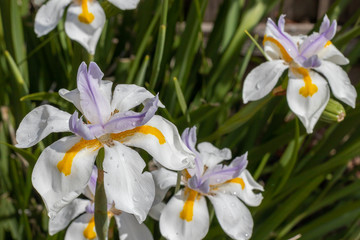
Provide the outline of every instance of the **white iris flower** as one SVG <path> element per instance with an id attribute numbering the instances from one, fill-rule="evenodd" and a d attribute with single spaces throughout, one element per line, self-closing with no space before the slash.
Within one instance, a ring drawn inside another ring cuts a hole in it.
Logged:
<path id="1" fill-rule="evenodd" d="M 72 115 L 49 105 L 43 105 L 36 108 L 26 115 L 22 121 L 16 133 L 17 147 L 22 148 L 31 147 L 53 132 L 72 132 L 74 135 L 64 137 L 47 147 L 41 154 L 35 165 L 32 175 L 32 183 L 43 199 L 51 217 L 79 195 L 88 183 L 96 157 L 100 148 L 104 148 L 105 152 L 103 165 L 105 194 L 110 203 L 114 203 L 115 208 L 134 215 L 141 222 L 145 219 L 154 199 L 155 188 L 152 176 L 149 172 L 142 172 L 146 165 L 139 153 L 129 147 L 142 148 L 155 158 L 164 166 L 170 169 L 179 170 L 193 166 L 194 156 L 187 148 L 182 141 L 176 127 L 170 122 L 159 116 L 155 115 L 158 106 L 163 107 L 158 98 L 143 88 L 135 85 L 120 84 L 116 86 L 112 94 L 112 82 L 102 80 L 103 74 L 95 63 L 91 62 L 88 70 L 86 64 L 82 63 L 79 68 L 77 78 L 77 89 L 70 91 L 62 89 L 58 93 L 65 99 L 73 103 L 86 119 L 85 123 L 81 117 L 79 120 L 77 111 Z M 130 110 L 142 103 L 144 107 L 140 113 Z"/>
<path id="2" fill-rule="evenodd" d="M 335 36 L 337 24 L 335 20 L 330 24 L 330 20 L 325 16 L 321 25 L 319 33 L 315 32 L 308 36 L 291 36 L 284 31 L 285 20 L 283 15 L 281 15 L 277 25 L 269 18 L 267 22 L 265 37 L 263 41 L 265 53 L 269 61 L 262 64 L 251 71 L 244 81 L 243 96 L 244 103 L 260 99 L 267 95 L 276 85 L 280 77 L 287 68 L 288 70 L 289 81 L 288 83 L 286 97 L 290 108 L 299 118 L 305 127 L 308 133 L 312 133 L 314 126 L 320 117 L 328 102 L 330 97 L 329 85 L 335 97 L 354 108 L 357 95 L 356 91 L 347 74 L 339 65 L 349 64 L 349 60 L 329 41 Z"/>
<path id="3" fill-rule="evenodd" d="M 263 198 L 261 193 L 256 193 L 252 190 L 260 191 L 264 190 L 262 186 L 257 183 L 246 169 L 247 163 L 247 153 L 240 157 L 236 157 L 229 165 L 222 165 L 220 162 L 231 159 L 231 153 L 229 149 L 219 149 L 207 142 L 200 143 L 195 149 L 196 139 L 196 127 L 184 131 L 182 138 L 186 145 L 195 155 L 195 168 L 184 170 L 182 175 L 181 182 L 185 187 L 173 196 L 166 205 L 161 202 L 164 198 L 169 188 L 176 185 L 177 177 L 177 173 L 161 168 L 152 172 L 155 181 L 156 189 L 156 195 L 153 207 L 149 215 L 160 221 L 160 230 L 162 235 L 166 238 L 172 240 L 178 240 L 189 239 L 196 240 L 203 239 L 206 235 L 209 229 L 209 215 L 205 196 L 209 199 L 213 206 L 218 220 L 225 233 L 234 239 L 242 240 L 251 238 L 253 226 L 253 220 L 250 212 L 243 202 L 250 206 L 258 206 L 261 202 Z"/>
<path id="4" fill-rule="evenodd" d="M 35 32 L 39 38 L 40 37 L 47 34 L 54 29 L 62 17 L 65 9 L 68 6 L 65 23 L 65 32 L 71 39 L 78 42 L 91 54 L 95 53 L 96 46 L 101 34 L 106 18 L 104 11 L 98 1 L 94 0 L 50 0 L 42 6 L 37 13 L 35 19 Z M 120 9 L 126 10 L 127 9 L 135 9 L 139 1 L 140 0 L 107 0 Z"/>

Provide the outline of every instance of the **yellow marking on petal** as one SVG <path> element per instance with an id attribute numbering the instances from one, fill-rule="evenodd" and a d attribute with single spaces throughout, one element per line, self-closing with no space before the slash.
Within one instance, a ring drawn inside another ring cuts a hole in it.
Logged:
<path id="1" fill-rule="evenodd" d="M 281 53 L 283 60 L 284 60 L 289 63 L 293 60 L 284 47 L 279 41 L 272 37 L 270 37 L 266 35 L 265 35 L 263 40 L 263 44 L 264 46 L 267 41 L 268 41 L 276 45 L 279 49 Z"/>
<path id="2" fill-rule="evenodd" d="M 166 143 L 165 137 L 164 136 L 161 131 L 154 127 L 146 125 L 142 125 L 144 126 L 140 126 L 133 129 L 118 133 L 114 134 L 111 134 L 111 138 L 114 140 L 122 142 L 124 142 L 124 139 L 128 137 L 132 136 L 137 133 L 148 134 L 150 134 L 156 137 L 161 145 L 165 143 Z"/>
<path id="3" fill-rule="evenodd" d="M 95 226 L 95 222 L 94 217 L 92 217 L 84 231 L 83 234 L 86 239 L 95 239 L 96 237 L 97 236 L 95 231 L 94 230 Z"/>
<path id="4" fill-rule="evenodd" d="M 66 176 L 70 175 L 71 173 L 71 169 L 73 161 L 73 160 L 78 153 L 79 152 L 83 149 L 86 148 L 90 148 L 94 150 L 92 151 L 95 151 L 101 147 L 103 145 L 96 139 L 92 140 L 88 140 L 82 139 L 81 140 L 68 150 L 65 154 L 62 160 L 58 162 L 57 166 L 58 170 L 64 174 Z"/>
<path id="5" fill-rule="evenodd" d="M 93 14 L 89 12 L 88 7 L 88 0 L 82 0 L 81 3 L 82 11 L 78 16 L 79 21 L 85 24 L 91 24 L 94 19 L 95 18 Z"/>
<path id="6" fill-rule="evenodd" d="M 305 86 L 303 87 L 299 90 L 299 94 L 301 94 L 305 98 L 309 96 L 311 97 L 318 91 L 318 87 L 314 84 L 313 85 L 312 80 L 309 73 L 309 70 L 305 68 L 300 67 L 298 68 L 291 68 L 291 69 L 295 74 L 299 74 L 302 75 Z"/>
<path id="7" fill-rule="evenodd" d="M 327 41 L 327 42 L 324 47 L 324 48 L 327 47 L 333 43 L 331 41 Z"/>
<path id="8" fill-rule="evenodd" d="M 196 191 L 189 188 L 186 188 L 184 194 L 187 195 L 187 198 L 184 205 L 182 210 L 180 213 L 180 218 L 188 222 L 192 221 L 193 215 L 193 213 L 194 203 L 198 194 Z"/>
<path id="9" fill-rule="evenodd" d="M 240 184 L 243 190 L 244 190 L 245 186 L 245 183 L 243 179 L 241 178 L 233 178 L 235 179 L 231 179 L 225 182 L 226 183 L 235 183 Z"/>

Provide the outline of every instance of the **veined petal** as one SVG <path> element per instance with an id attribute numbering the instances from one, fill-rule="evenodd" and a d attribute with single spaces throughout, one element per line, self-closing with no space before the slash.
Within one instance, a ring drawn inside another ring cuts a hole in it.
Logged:
<path id="1" fill-rule="evenodd" d="M 186 168 L 194 166 L 194 154 L 189 150 L 187 148 L 181 140 L 180 136 L 176 127 L 170 122 L 159 116 L 156 115 L 143 126 L 130 130 L 131 134 L 126 133 L 112 134 L 113 139 L 122 142 L 128 146 L 138 147 L 143 149 L 153 156 L 153 158 L 163 166 L 172 170 L 182 170 Z"/>
<path id="2" fill-rule="evenodd" d="M 99 39 L 104 25 L 106 20 L 105 14 L 100 4 L 96 1 L 88 1 L 88 11 L 95 17 L 91 23 L 84 23 L 79 20 L 79 16 L 83 11 L 81 6 L 77 4 L 71 4 L 67 11 L 67 14 L 65 24 L 65 31 L 69 38 L 78 42 L 91 54 L 95 53 L 97 43 Z"/>
<path id="3" fill-rule="evenodd" d="M 43 199 L 48 210 L 50 218 L 52 216 L 81 193 L 86 186 L 90 178 L 96 156 L 101 145 L 97 140 L 86 141 L 76 136 L 68 136 L 59 140 L 52 144 L 43 151 L 36 163 L 32 173 L 32 182 L 34 187 L 39 193 Z"/>
<path id="4" fill-rule="evenodd" d="M 119 236 L 120 240 L 124 240 L 128 239 L 135 240 L 152 240 L 153 238 L 152 234 L 144 223 L 140 224 L 138 222 L 134 216 L 133 215 L 123 212 L 119 215 L 114 215 L 119 232 Z"/>
<path id="5" fill-rule="evenodd" d="M 213 167 L 224 160 L 230 160 L 232 155 L 230 149 L 227 148 L 221 149 L 216 148 L 215 146 L 208 142 L 203 142 L 198 144 L 197 148 L 199 149 L 201 157 L 204 163 L 208 168 L 212 168 Z"/>
<path id="6" fill-rule="evenodd" d="M 84 123 L 82 118 L 79 119 L 78 117 L 78 113 L 76 110 L 73 115 L 71 117 L 69 123 L 69 128 L 71 132 L 87 140 L 90 140 L 95 138 L 95 136 L 90 130 L 86 124 Z"/>
<path id="7" fill-rule="evenodd" d="M 103 74 L 97 64 L 93 62 L 90 63 L 88 71 L 86 65 L 83 61 L 78 70 L 77 79 L 77 86 L 80 93 L 80 103 L 85 116 L 86 116 L 87 120 L 94 124 L 100 123 L 103 126 L 106 121 L 110 118 L 111 114 L 110 103 L 108 98 L 103 93 L 100 89 L 101 81 Z"/>
<path id="8" fill-rule="evenodd" d="M 245 169 L 239 176 L 235 178 L 228 181 L 221 185 L 219 185 L 215 192 L 221 192 L 234 195 L 238 197 L 248 205 L 251 206 L 259 206 L 263 198 L 262 194 L 260 193 L 254 193 L 254 190 L 259 191 L 264 191 L 263 187 L 255 181 L 251 175 L 248 170 Z"/>
<path id="9" fill-rule="evenodd" d="M 213 205 L 215 210 L 215 213 L 220 224 L 225 233 L 231 237 L 231 238 L 240 240 L 249 239 L 251 238 L 253 227 L 253 220 L 250 212 L 244 204 L 235 196 L 219 193 L 215 195 L 209 195 L 208 197 Z"/>
<path id="10" fill-rule="evenodd" d="M 64 10 L 68 4 L 70 4 L 71 0 L 49 0 L 47 3 L 42 6 L 41 7 L 38 11 L 35 17 L 35 32 L 37 35 L 37 37 L 41 37 L 41 36 L 45 35 L 55 28 L 58 23 L 62 17 L 64 12 Z"/>
<path id="11" fill-rule="evenodd" d="M 153 178 L 149 172 L 141 173 L 145 167 L 145 163 L 144 161 L 137 152 L 127 147 L 120 143 L 115 141 L 112 147 L 105 146 L 105 157 L 103 165 L 105 173 L 104 178 L 105 190 L 109 203 L 115 203 L 115 208 L 128 213 L 134 214 L 139 222 L 143 222 L 145 219 L 152 205 L 155 195 L 155 188 Z"/>
<path id="12" fill-rule="evenodd" d="M 54 218 L 50 218 L 49 223 L 49 235 L 53 235 L 62 230 L 66 228 L 70 222 L 82 213 L 86 212 L 86 208 L 90 203 L 91 205 L 91 201 L 78 198 L 80 199 L 75 199 L 59 211 Z"/>
<path id="13" fill-rule="evenodd" d="M 164 168 L 160 168 L 158 169 L 151 172 L 151 173 L 153 177 L 155 185 L 155 199 L 153 205 L 155 205 L 163 200 L 166 194 L 170 188 L 176 185 L 177 179 L 177 173 L 172 171 L 170 171 Z"/>
<path id="14" fill-rule="evenodd" d="M 125 112 L 143 103 L 144 103 L 145 100 L 153 98 L 155 96 L 144 88 L 133 84 L 120 84 L 116 86 L 114 91 L 113 96 L 111 103 L 111 108 L 113 112 L 116 108 L 119 112 Z M 158 106 L 163 108 L 164 106 L 159 100 L 158 105 Z"/>
<path id="15" fill-rule="evenodd" d="M 346 72 L 339 66 L 331 62 L 327 61 L 322 61 L 322 65 L 315 69 L 317 71 L 324 75 L 328 81 L 331 88 L 332 92 L 336 98 L 342 101 L 347 104 L 353 108 L 355 108 L 357 93 L 355 88 L 352 84 Z"/>
<path id="16" fill-rule="evenodd" d="M 326 45 L 318 52 L 318 55 L 320 59 L 329 61 L 334 63 L 338 65 L 345 65 L 349 63 L 349 60 L 332 44 L 329 40 Z"/>
<path id="17" fill-rule="evenodd" d="M 301 91 L 306 85 L 306 84 L 301 76 L 295 76 L 291 70 L 289 70 L 289 81 L 287 89 L 287 100 L 290 108 L 299 118 L 305 127 L 308 133 L 312 133 L 314 127 L 321 115 L 326 106 L 330 96 L 330 92 L 326 81 L 318 74 L 313 71 L 308 72 L 312 82 L 316 87 L 316 91 L 311 97 L 310 95 L 305 97 Z"/>
<path id="18" fill-rule="evenodd" d="M 53 132 L 65 132 L 69 131 L 69 120 L 71 116 L 69 113 L 60 110 L 56 108 L 49 105 L 43 105 L 34 109 L 24 117 L 19 126 L 16 132 L 16 140 L 18 143 L 15 147 L 21 148 L 25 148 L 30 147 L 34 145 L 40 141 Z"/>
<path id="19" fill-rule="evenodd" d="M 267 95 L 275 86 L 283 72 L 289 67 L 285 64 L 283 60 L 275 60 L 271 61 L 265 62 L 260 65 L 251 71 L 247 76 L 244 81 L 243 94 L 243 100 L 245 104 L 249 101 L 252 101 L 260 99 Z"/>
<path id="20" fill-rule="evenodd" d="M 139 0 L 109 0 L 110 4 L 111 3 L 118 8 L 124 10 L 135 9 L 137 6 L 139 2 Z"/>
<path id="21" fill-rule="evenodd" d="M 66 240 L 87 240 L 91 239 L 92 240 L 96 240 L 98 239 L 96 234 L 94 216 L 93 214 L 85 213 L 78 218 L 73 221 L 70 225 L 66 232 L 65 239 Z"/>
<path id="22" fill-rule="evenodd" d="M 188 193 L 184 193 L 184 190 L 180 190 L 177 194 L 172 197 L 163 210 L 160 219 L 160 229 L 161 233 L 165 238 L 173 240 L 181 240 L 185 239 L 198 240 L 203 239 L 206 235 L 209 229 L 209 216 L 206 201 L 204 197 L 200 195 L 196 196 L 193 200 L 193 196 Z M 184 220 L 184 215 L 187 217 Z M 187 214 L 183 214 L 186 212 Z"/>

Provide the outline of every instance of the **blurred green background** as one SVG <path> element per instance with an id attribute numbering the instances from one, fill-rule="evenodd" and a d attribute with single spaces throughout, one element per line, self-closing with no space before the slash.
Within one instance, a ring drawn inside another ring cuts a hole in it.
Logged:
<path id="1" fill-rule="evenodd" d="M 249 151 L 249 170 L 258 181 L 265 186 L 263 203 L 258 208 L 251 208 L 255 224 L 252 240 L 299 238 L 304 239 L 360 239 L 360 108 L 352 109 L 346 107 L 347 117 L 340 123 L 318 122 L 313 134 L 307 135 L 304 128 L 290 111 L 284 96 L 270 96 L 243 106 L 241 94 L 243 79 L 250 70 L 266 60 L 244 32 L 246 29 L 261 43 L 267 17 L 275 19 L 282 13 L 287 14 L 287 31 L 292 34 L 307 34 L 318 29 L 324 13 L 328 14 L 329 18 L 339 20 L 339 30 L 333 41 L 334 45 L 343 52 L 350 62 L 345 68 L 357 90 L 360 76 L 360 0 L 321 0 L 317 1 L 283 0 L 223 0 L 142 0 L 135 11 L 120 11 L 106 1 L 101 1 L 108 18 L 93 59 L 105 73 L 105 78 L 118 83 L 133 83 L 144 86 L 159 95 L 166 108 L 158 113 L 175 123 L 181 133 L 186 127 L 197 125 L 200 141 L 210 141 L 217 146 L 230 148 L 235 156 Z M 63 135 L 53 134 L 31 149 L 15 149 L 15 131 L 23 117 L 35 107 L 45 103 L 49 103 L 73 114 L 74 107 L 58 96 L 57 91 L 61 88 L 74 89 L 76 85 L 76 73 L 80 63 L 91 59 L 83 48 L 65 35 L 63 21 L 48 35 L 37 39 L 34 30 L 34 17 L 39 6 L 29 0 L 0 0 L 0 184 L 0 239 L 63 239 L 64 231 L 50 238 L 47 232 L 48 218 L 42 200 L 31 184 L 31 172 L 38 156 L 44 148 Z M 206 239 L 228 239 L 214 217 Z M 157 223 L 149 218 L 145 221 L 157 240 L 161 237 Z M 111 230 L 114 239 L 119 239 L 113 226 Z M 148 162 L 149 156 L 143 155 Z"/>

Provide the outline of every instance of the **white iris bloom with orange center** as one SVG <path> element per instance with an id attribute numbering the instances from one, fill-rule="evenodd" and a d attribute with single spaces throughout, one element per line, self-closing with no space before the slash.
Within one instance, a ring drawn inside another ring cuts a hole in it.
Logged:
<path id="1" fill-rule="evenodd" d="M 288 103 L 290 108 L 299 118 L 305 127 L 308 133 L 312 133 L 314 126 L 320 117 L 328 102 L 330 97 L 329 85 L 335 97 L 354 108 L 357 95 L 356 91 L 347 74 L 339 65 L 344 65 L 349 63 L 348 59 L 331 43 L 331 39 L 335 36 L 337 24 L 335 20 L 330 24 L 330 20 L 325 16 L 321 25 L 319 32 L 315 32 L 308 36 L 291 36 L 284 31 L 285 20 L 283 15 L 281 15 L 277 25 L 270 19 L 268 19 L 263 43 L 266 56 L 269 61 L 262 64 L 251 71 L 244 81 L 243 96 L 244 103 L 260 99 L 267 95 L 276 85 L 280 77 L 287 68 L 289 79 L 286 95 Z"/>
<path id="2" fill-rule="evenodd" d="M 66 232 L 64 240 L 93 240 L 98 239 L 95 228 L 94 207 L 94 201 L 97 176 L 97 168 L 94 166 L 90 180 L 86 188 L 83 193 L 88 199 L 79 198 L 75 199 L 59 211 L 57 215 L 49 221 L 49 231 L 50 235 L 53 235 L 69 226 Z M 108 206 L 108 219 L 114 217 L 119 233 L 119 239 L 126 240 L 124 239 L 137 240 L 152 240 L 153 238 L 151 233 L 144 223 L 140 224 L 133 215 L 117 210 L 110 203 Z"/>
<path id="3" fill-rule="evenodd" d="M 129 147 L 141 148 L 157 159 L 164 166 L 170 169 L 179 170 L 193 166 L 194 156 L 182 142 L 176 127 L 171 123 L 160 116 L 154 115 L 158 107 L 163 105 L 159 102 L 158 98 L 143 88 L 135 85 L 118 84 L 112 93 L 112 82 L 102 80 L 103 74 L 97 65 L 91 61 L 88 71 L 86 64 L 82 63 L 79 68 L 77 78 L 77 89 L 70 91 L 62 89 L 58 93 L 65 99 L 73 103 L 86 119 L 85 123 L 81 117 L 79 120 L 77 111 L 72 115 L 49 105 L 44 105 L 36 108 L 23 118 L 16 133 L 17 147 L 22 148 L 31 147 L 53 132 L 61 132 L 70 131 L 76 135 L 64 137 L 47 147 L 41 154 L 35 165 L 32 175 L 32 183 L 45 202 L 50 217 L 54 216 L 60 209 L 79 195 L 89 181 L 96 156 L 100 148 L 104 148 L 105 152 L 103 167 L 105 172 L 104 179 L 104 185 L 107 198 L 119 210 L 135 215 L 139 222 L 144 220 L 153 202 L 155 191 L 154 183 L 151 174 L 143 171 L 146 164 L 138 153 Z M 130 110 L 142 103 L 144 106 L 141 112 L 137 112 Z"/>
<path id="4" fill-rule="evenodd" d="M 35 32 L 39 38 L 40 37 L 47 34 L 54 29 L 62 17 L 66 7 L 69 6 L 67 10 L 65 25 L 65 32 L 71 39 L 78 42 L 91 54 L 95 53 L 96 46 L 101 34 L 106 18 L 104 11 L 100 4 L 95 0 L 50 0 L 40 8 L 35 17 Z M 122 10 L 131 9 L 135 9 L 139 1 L 140 0 L 107 0 L 112 4 Z"/>
<path id="5" fill-rule="evenodd" d="M 173 196 L 166 205 L 161 202 L 169 188 L 176 185 L 177 178 L 177 174 L 164 168 L 161 168 L 152 172 L 155 181 L 156 189 L 156 195 L 153 208 L 150 214 L 155 218 L 159 218 L 161 234 L 168 239 L 175 240 L 190 239 L 194 240 L 203 239 L 206 235 L 209 229 L 209 215 L 205 196 L 209 199 L 213 206 L 218 220 L 225 233 L 234 239 L 248 239 L 252 236 L 253 222 L 251 214 L 243 202 L 250 206 L 258 206 L 261 202 L 263 197 L 261 193 L 256 193 L 252 190 L 263 191 L 263 187 L 257 183 L 246 169 L 247 161 L 247 154 L 236 158 L 227 165 L 219 164 L 224 160 L 228 160 L 232 157 L 229 149 L 219 149 L 207 142 L 200 143 L 195 149 L 196 139 L 196 127 L 190 129 L 186 129 L 182 136 L 183 140 L 187 146 L 195 155 L 195 168 L 183 170 L 181 182 L 185 187 Z"/>

